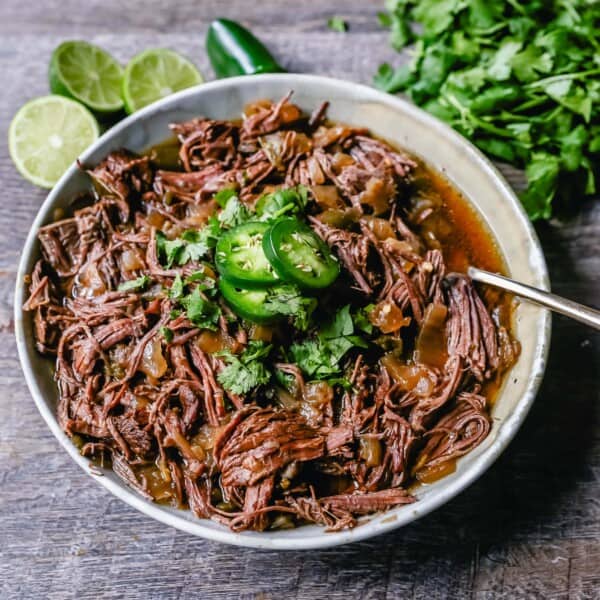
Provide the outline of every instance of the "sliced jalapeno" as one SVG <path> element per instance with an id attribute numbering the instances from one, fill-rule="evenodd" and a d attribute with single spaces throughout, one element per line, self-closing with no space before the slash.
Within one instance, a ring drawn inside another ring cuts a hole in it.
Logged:
<path id="1" fill-rule="evenodd" d="M 339 265 L 329 248 L 310 228 L 294 218 L 285 218 L 275 222 L 263 236 L 263 251 L 276 272 L 282 280 L 296 284 L 302 288 L 315 289 L 325 288 L 332 284 L 339 275 Z"/>
<path id="2" fill-rule="evenodd" d="M 235 314 L 249 321 L 257 323 L 266 323 L 274 321 L 280 316 L 265 307 L 265 303 L 268 295 L 268 290 L 264 289 L 255 289 L 251 290 L 238 287 L 230 281 L 224 278 L 220 278 L 218 285 L 220 291 L 224 299 Z"/>
<path id="3" fill-rule="evenodd" d="M 247 222 L 232 229 L 221 236 L 217 243 L 215 253 L 215 262 L 217 269 L 221 275 L 235 285 L 249 289 L 262 288 L 272 285 L 277 282 L 278 278 L 264 252 L 263 247 L 263 237 L 270 225 L 262 222 Z"/>

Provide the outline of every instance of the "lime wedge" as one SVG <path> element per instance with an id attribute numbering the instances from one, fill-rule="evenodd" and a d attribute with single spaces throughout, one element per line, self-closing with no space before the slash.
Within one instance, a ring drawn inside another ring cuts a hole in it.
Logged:
<path id="1" fill-rule="evenodd" d="M 100 113 L 110 113 L 122 110 L 123 104 L 120 93 L 123 71 L 121 67 L 112 56 L 97 46 L 81 41 L 68 41 L 59 45 L 54 51 L 51 58 L 49 70 L 49 80 L 52 93 L 62 95 L 77 100 L 95 112 Z"/>
<path id="2" fill-rule="evenodd" d="M 169 95 L 175 92 L 198 84 L 203 82 L 203 78 L 195 66 L 186 58 L 171 50 L 159 48 L 147 50 L 133 57 L 126 67 L 123 82 L 122 94 L 126 112 L 130 114 L 141 108 Z"/>
<path id="3" fill-rule="evenodd" d="M 9 151 L 12 159 L 20 173 L 29 181 L 42 187 L 51 188 L 68 168 L 78 157 L 99 135 L 98 125 L 92 114 L 81 104 L 61 96 L 53 95 L 36 98 L 28 102 L 17 112 L 9 127 Z"/>

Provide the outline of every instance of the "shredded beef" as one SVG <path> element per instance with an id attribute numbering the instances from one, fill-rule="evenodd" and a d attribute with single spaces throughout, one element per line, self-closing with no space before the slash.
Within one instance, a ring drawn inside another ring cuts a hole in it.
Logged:
<path id="1" fill-rule="evenodd" d="M 119 149 L 88 171 L 95 184 L 94 192 L 71 215 L 39 229 L 41 256 L 29 277 L 30 295 L 23 308 L 32 313 L 32 331 L 38 351 L 56 360 L 55 375 L 59 392 L 57 415 L 61 428 L 81 446 L 81 452 L 102 464 L 111 464 L 115 474 L 148 499 L 189 507 L 197 517 L 213 519 L 237 531 L 313 523 L 335 530 L 356 525 L 359 517 L 415 501 L 408 489 L 420 470 L 430 471 L 453 461 L 481 443 L 490 432 L 491 420 L 482 382 L 498 379 L 516 360 L 519 349 L 509 330 L 490 311 L 467 276 L 448 273 L 443 247 L 420 229 L 436 209 L 429 207 L 412 221 L 409 203 L 416 162 L 364 130 L 327 122 L 325 102 L 308 118 L 286 97 L 277 102 L 259 101 L 248 108 L 241 122 L 197 118 L 170 126 L 179 141 L 180 170 L 165 170 L 150 158 Z M 189 229 L 200 230 L 218 209 L 214 193 L 229 187 L 250 210 L 263 193 L 299 184 L 309 186 L 306 216 L 315 233 L 326 242 L 341 264 L 341 276 L 327 296 L 335 308 L 351 301 L 361 307 L 381 306 L 383 316 L 394 311 L 399 323 L 382 336 L 354 331 L 355 346 L 340 360 L 341 372 L 331 380 L 314 382 L 284 351 L 270 367 L 281 376 L 243 396 L 233 393 L 219 381 L 227 362 L 218 351 L 224 347 L 239 356 L 257 331 L 242 321 L 217 297 L 221 314 L 212 332 L 194 324 L 169 291 L 173 284 L 207 268 L 198 257 L 185 262 L 167 261 L 158 243 L 170 242 Z M 424 364 L 412 347 L 434 308 L 441 308 L 441 329 L 428 331 L 429 344 L 442 343 L 437 364 Z M 134 283 L 145 275 L 148 279 L 138 290 Z M 220 343 L 207 347 L 206 335 Z M 355 342 L 364 333 L 370 344 Z M 331 193 L 317 199 L 319 188 Z"/>

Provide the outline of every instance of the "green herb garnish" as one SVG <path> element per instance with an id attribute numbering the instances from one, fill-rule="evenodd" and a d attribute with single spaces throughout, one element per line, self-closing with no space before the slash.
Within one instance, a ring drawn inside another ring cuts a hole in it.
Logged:
<path id="1" fill-rule="evenodd" d="M 167 343 L 169 343 L 173 340 L 174 336 L 174 332 L 169 328 L 164 326 L 160 328 L 160 332 L 163 337 Z"/>
<path id="2" fill-rule="evenodd" d="M 177 274 L 173 281 L 168 293 L 170 299 L 178 299 L 182 297 L 184 292 L 184 283 L 179 274 Z"/>
<path id="3" fill-rule="evenodd" d="M 238 395 L 245 394 L 249 392 L 257 386 L 268 383 L 272 375 L 265 365 L 265 360 L 268 356 L 272 348 L 272 346 L 260 341 L 250 341 L 246 349 L 239 356 L 227 351 L 221 352 L 217 354 L 225 359 L 227 366 L 218 374 L 218 380 L 226 390 Z"/>
<path id="4" fill-rule="evenodd" d="M 341 17 L 335 16 L 328 19 L 327 25 L 331 30 L 342 33 L 347 32 L 348 28 L 347 22 Z"/>
<path id="5" fill-rule="evenodd" d="M 151 277 L 147 275 L 143 275 L 138 278 L 121 283 L 118 287 L 118 291 L 140 291 L 146 288 L 151 281 Z"/>
<path id="6" fill-rule="evenodd" d="M 390 27 L 390 42 L 397 51 L 414 42 L 413 62 L 395 69 L 386 64 L 381 65 L 374 81 L 376 86 L 389 92 L 405 92 L 418 104 L 448 123 L 493 157 L 525 169 L 528 185 L 520 197 L 531 219 L 550 218 L 555 208 L 565 208 L 583 196 L 596 193 L 600 161 L 600 43 L 598 36 L 600 3 L 581 0 L 550 0 L 546 2 L 458 0 L 387 0 L 387 12 L 378 17 L 383 26 Z"/>
<path id="7" fill-rule="evenodd" d="M 292 317 L 295 327 L 301 331 L 306 331 L 309 325 L 311 316 L 317 305 L 317 299 L 303 296 L 298 287 L 293 285 L 281 285 L 270 290 L 265 303 L 265 307 L 274 313 Z"/>
<path id="8" fill-rule="evenodd" d="M 245 222 L 251 218 L 251 213 L 247 207 L 242 203 L 234 192 L 232 194 L 227 193 L 227 200 L 222 202 L 224 202 L 223 207 L 217 218 L 221 226 L 227 228 L 232 228 Z M 232 192 L 232 190 L 223 190 L 218 193 L 228 192 Z"/>
<path id="9" fill-rule="evenodd" d="M 355 328 L 350 312 L 350 306 L 348 305 L 338 311 L 334 318 L 318 332 L 317 339 L 311 339 L 292 345 L 290 351 L 294 360 L 303 371 L 309 376 L 318 379 L 327 379 L 340 373 L 341 369 L 340 362 L 347 352 L 354 347 L 367 347 L 367 343 L 359 336 L 354 334 Z"/>
<path id="10" fill-rule="evenodd" d="M 303 215 L 308 203 L 308 195 L 309 191 L 307 187 L 303 185 L 298 186 L 285 189 L 280 189 L 263 196 L 257 201 L 256 208 L 256 212 L 261 221 L 271 220 L 286 215 Z"/>
<path id="11" fill-rule="evenodd" d="M 216 330 L 218 321 L 221 314 L 220 307 L 214 302 L 204 297 L 201 290 L 197 285 L 191 293 L 181 298 L 180 302 L 186 310 L 187 317 L 196 327 L 204 329 Z"/>

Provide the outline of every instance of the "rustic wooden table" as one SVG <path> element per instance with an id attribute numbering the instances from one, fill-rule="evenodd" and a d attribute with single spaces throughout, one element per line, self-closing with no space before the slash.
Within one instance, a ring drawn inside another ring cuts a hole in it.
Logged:
<path id="1" fill-rule="evenodd" d="M 4 141 L 0 147 L 0 394 L 0 595 L 1 599 L 66 598 L 331 598 L 600 598 L 600 396 L 599 392 L 600 336 L 575 323 L 556 317 L 553 329 L 553 346 L 547 375 L 533 410 L 515 441 L 494 467 L 465 493 L 435 513 L 406 528 L 371 541 L 325 551 L 283 554 L 239 549 L 197 539 L 146 518 L 107 493 L 72 463 L 41 419 L 28 392 L 17 360 L 13 333 L 12 302 L 16 265 L 26 234 L 45 193 L 25 183 L 14 170 Z M 63 39 L 81 38 L 101 44 L 123 61 L 149 46 L 169 46 L 188 54 L 208 76 L 212 75 L 203 50 L 204 33 L 210 19 L 222 15 L 245 20 L 271 46 L 288 70 L 324 74 L 367 83 L 381 60 L 396 60 L 374 18 L 382 3 L 363 0 L 334 0 L 324 3 L 296 0 L 228 1 L 216 0 L 164 2 L 101 0 L 1 0 L 0 5 L 0 75 L 3 90 L 0 105 L 0 138 L 5 141 L 8 125 L 17 108 L 30 97 L 47 93 L 46 70 L 51 51 Z M 570 222 L 538 226 L 556 292 L 586 303 L 600 302 L 600 204 L 589 203 Z M 344 35 L 327 30 L 326 19 L 334 13 L 347 17 L 351 31 Z M 517 187 L 521 176 L 510 170 L 504 172 Z"/>

